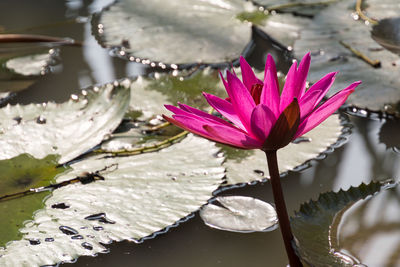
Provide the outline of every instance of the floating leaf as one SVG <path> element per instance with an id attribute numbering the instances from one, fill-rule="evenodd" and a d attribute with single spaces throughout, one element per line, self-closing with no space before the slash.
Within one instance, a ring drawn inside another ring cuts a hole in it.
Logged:
<path id="1" fill-rule="evenodd" d="M 325 152 L 333 148 L 334 144 L 338 142 L 338 139 L 342 133 L 342 126 L 338 115 L 332 115 L 324 122 L 319 126 L 278 151 L 278 155 L 279 169 L 280 173 L 298 169 L 303 166 L 309 161 L 318 157 Z M 245 151 L 231 148 L 227 148 L 227 159 L 224 165 L 227 169 L 227 185 L 231 185 L 241 183 L 249 183 L 255 181 L 260 181 L 269 177 L 268 167 L 267 166 L 265 153 L 257 150 Z"/>
<path id="2" fill-rule="evenodd" d="M 66 170 L 63 166 L 57 166 L 57 161 L 58 157 L 54 156 L 48 156 L 40 160 L 34 158 L 26 154 L 23 154 L 19 156 L 8 160 L 0 160 L 0 196 L 10 195 L 30 189 L 49 185 L 53 180 L 56 175 Z M 4 246 L 9 241 L 21 238 L 20 228 L 22 228 L 24 222 L 32 218 L 33 212 L 43 207 L 43 200 L 50 192 L 43 192 L 22 197 L 14 197 L 4 198 L 0 200 L 0 214 L 4 215 L 0 221 L 0 247 Z"/>
<path id="3" fill-rule="evenodd" d="M 85 159 L 71 165 L 72 171 L 57 178 L 58 183 L 77 176 L 84 172 L 96 173 L 105 179 L 86 184 L 77 183 L 54 190 L 52 196 L 46 200 L 44 209 L 37 212 L 33 221 L 25 225 L 21 231 L 24 235 L 22 240 L 9 243 L 5 249 L 0 251 L 0 266 L 38 266 L 55 264 L 62 261 L 71 261 L 81 255 L 93 255 L 106 250 L 103 245 L 112 241 L 129 240 L 139 242 L 162 230 L 166 230 L 204 205 L 223 180 L 224 168 L 220 166 L 224 159 L 213 156 L 220 150 L 212 142 L 190 135 L 181 142 L 157 152 L 128 157 L 105 157 L 101 155 Z"/>
<path id="4" fill-rule="evenodd" d="M 315 15 L 328 5 L 339 0 L 252 0 L 256 5 L 260 6 L 269 11 L 273 11 L 288 12 L 296 14 L 296 15 L 311 16 Z"/>
<path id="5" fill-rule="evenodd" d="M 332 71 L 340 71 L 331 90 L 330 95 L 347 86 L 350 82 L 359 80 L 363 82 L 349 98 L 347 102 L 351 106 L 376 112 L 383 112 L 400 116 L 397 107 L 400 100 L 400 81 L 397 74 L 400 70 L 399 57 L 378 45 L 370 36 L 371 26 L 367 25 L 361 21 L 355 20 L 356 16 L 348 1 L 341 1 L 336 4 L 331 5 L 316 16 L 311 24 L 301 32 L 301 38 L 295 42 L 294 50 L 297 57 L 301 57 L 310 50 L 313 54 L 309 77 L 311 82 L 315 82 L 325 74 Z M 350 49 L 356 50 L 369 58 L 372 65 L 376 60 L 380 60 L 380 68 L 374 67 L 354 54 Z M 368 1 L 369 6 L 367 10 L 374 10 L 376 1 Z M 393 2 L 385 7 L 386 11 L 397 4 Z"/>
<path id="6" fill-rule="evenodd" d="M 251 37 L 251 28 L 249 24 L 243 23 L 236 18 L 237 13 L 245 11 L 245 0 L 223 0 L 219 1 L 205 0 L 164 1 L 160 0 L 126 0 L 117 2 L 105 9 L 92 20 L 93 31 L 102 46 L 118 48 L 118 54 L 131 56 L 130 61 L 138 58 L 141 63 L 159 62 L 161 67 L 170 64 L 219 63 L 234 61 L 246 49 Z"/>
<path id="7" fill-rule="evenodd" d="M 340 249 L 339 245 L 338 234 L 340 234 L 340 221 L 344 213 L 358 201 L 374 195 L 378 192 L 388 187 L 393 187 L 393 184 L 386 185 L 379 182 L 373 182 L 368 185 L 362 184 L 358 187 L 351 187 L 348 191 L 330 192 L 321 194 L 318 201 L 311 201 L 302 205 L 299 211 L 291 221 L 292 229 L 297 241 L 297 249 L 302 259 L 312 266 L 353 266 L 360 263 L 356 258 Z"/>
<path id="8" fill-rule="evenodd" d="M 2 47 L 2 52 L 0 54 L 0 98 L 8 98 L 11 94 L 25 89 L 32 85 L 38 79 L 49 72 L 52 66 L 56 65 L 58 61 L 58 53 L 57 49 L 51 48 L 51 49 L 40 46 L 31 45 L 20 47 L 22 46 Z"/>
<path id="9" fill-rule="evenodd" d="M 295 40 L 300 37 L 300 31 L 304 28 L 311 22 L 311 19 L 297 16 L 290 14 L 276 14 L 274 15 L 270 15 L 267 20 L 256 26 L 259 28 L 277 41 L 285 46 L 290 50 L 292 50 Z"/>
<path id="10" fill-rule="evenodd" d="M 378 24 L 373 26 L 371 34 L 371 37 L 382 46 L 391 51 L 399 55 L 400 55 L 400 18 L 390 18 L 381 20 Z"/>
<path id="11" fill-rule="evenodd" d="M 0 109 L 0 145 L 2 149 L 0 153 L 0 159 L 8 159 L 24 153 L 29 154 L 39 159 L 51 154 L 60 154 L 60 163 L 64 163 L 77 157 L 98 144 L 118 126 L 129 103 L 129 82 L 117 86 L 109 84 L 86 91 L 79 97 L 75 95 L 67 102 L 60 104 L 52 103 L 9 106 Z"/>
<path id="12" fill-rule="evenodd" d="M 270 231 L 276 228 L 278 221 L 276 212 L 273 206 L 266 202 L 251 197 L 237 196 L 224 196 L 222 197 L 218 197 L 214 200 L 221 204 L 221 206 L 210 203 L 202 208 L 200 212 L 200 215 L 206 225 L 216 229 L 237 232 L 244 232 L 244 233 L 260 231 Z"/>

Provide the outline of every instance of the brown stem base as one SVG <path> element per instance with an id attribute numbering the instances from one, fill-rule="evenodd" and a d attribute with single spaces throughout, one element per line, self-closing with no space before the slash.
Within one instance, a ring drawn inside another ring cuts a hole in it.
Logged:
<path id="1" fill-rule="evenodd" d="M 303 266 L 299 258 L 296 254 L 292 246 L 293 235 L 291 230 L 289 218 L 288 216 L 285 202 L 281 185 L 277 159 L 277 151 L 276 150 L 272 151 L 265 151 L 266 154 L 268 165 L 274 200 L 278 217 L 281 233 L 283 238 L 286 251 L 289 261 L 290 267 L 301 267 Z"/>

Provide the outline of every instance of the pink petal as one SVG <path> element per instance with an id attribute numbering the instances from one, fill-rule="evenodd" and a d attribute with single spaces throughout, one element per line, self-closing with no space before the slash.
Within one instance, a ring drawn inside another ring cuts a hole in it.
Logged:
<path id="1" fill-rule="evenodd" d="M 238 127 L 243 130 L 245 130 L 245 128 L 242 123 L 240 119 L 236 113 L 231 103 L 216 96 L 207 93 L 203 93 L 204 98 L 205 97 L 207 101 L 210 105 L 212 107 L 223 116 L 234 124 Z"/>
<path id="2" fill-rule="evenodd" d="M 286 78 L 285 84 L 283 88 L 280 100 L 280 111 L 282 111 L 292 102 L 295 97 L 297 97 L 298 92 L 296 88 L 297 86 L 297 62 L 294 62 L 289 70 L 289 71 Z"/>
<path id="3" fill-rule="evenodd" d="M 265 105 L 261 104 L 254 108 L 251 118 L 252 133 L 261 141 L 264 142 L 267 138 L 273 125 L 275 124 L 276 118 L 272 111 Z"/>
<path id="4" fill-rule="evenodd" d="M 255 103 L 250 93 L 240 80 L 229 72 L 227 72 L 227 78 L 229 86 L 227 89 L 228 94 L 236 114 L 237 114 L 245 128 L 250 131 L 251 127 L 250 125 L 251 113 L 255 106 Z"/>
<path id="5" fill-rule="evenodd" d="M 297 78 L 297 84 L 298 88 L 295 89 L 298 90 L 297 94 L 295 94 L 295 97 L 299 98 L 303 96 L 305 92 L 307 77 L 309 71 L 311 59 L 310 54 L 310 52 L 304 56 L 299 65 L 298 72 L 297 70 L 297 75 L 296 80 Z"/>
<path id="6" fill-rule="evenodd" d="M 242 77 L 243 83 L 248 90 L 251 91 L 252 86 L 258 83 L 261 84 L 263 83 L 258 79 L 255 75 L 251 67 L 247 62 L 241 55 L 240 57 L 240 64 L 242 75 Z"/>
<path id="7" fill-rule="evenodd" d="M 185 121 L 185 116 L 180 115 L 176 115 L 178 118 L 178 116 L 182 117 L 179 121 L 173 118 L 168 117 L 164 115 L 162 115 L 165 120 L 185 130 L 204 137 L 206 138 L 210 138 L 210 135 L 203 129 L 198 129 L 198 127 L 191 127 L 193 123 L 186 124 L 186 122 L 190 120 L 191 119 L 186 119 Z"/>
<path id="8" fill-rule="evenodd" d="M 317 106 L 320 101 L 321 101 L 328 91 L 332 85 L 335 80 L 335 75 L 336 77 L 337 72 L 333 72 L 329 73 L 322 78 L 311 86 L 307 91 L 303 97 L 305 97 L 309 94 L 313 93 L 315 91 L 321 91 L 321 93 L 319 97 L 316 101 L 315 106 Z"/>
<path id="9" fill-rule="evenodd" d="M 252 138 L 246 134 L 239 130 L 233 128 L 229 128 L 221 125 L 205 125 L 204 128 L 213 139 L 214 141 L 244 149 L 251 149 L 260 148 L 263 144 L 257 140 Z"/>
<path id="10" fill-rule="evenodd" d="M 210 121 L 217 123 L 225 124 L 226 125 L 231 126 L 230 123 L 216 116 L 210 114 L 201 110 L 194 108 L 184 104 L 178 103 L 178 104 L 181 109 L 194 114 Z"/>
<path id="11" fill-rule="evenodd" d="M 330 98 L 320 106 L 305 119 L 300 125 L 296 134 L 296 138 L 306 133 L 316 127 L 326 119 L 333 113 L 345 102 L 348 97 L 361 82 L 355 82 L 348 87 L 340 91 Z"/>
<path id="12" fill-rule="evenodd" d="M 314 92 L 308 93 L 301 99 L 299 103 L 300 109 L 300 122 L 304 120 L 313 110 L 316 105 L 317 102 L 318 104 L 317 100 L 321 94 L 322 91 L 321 90 L 315 91 L 317 90 L 312 91 Z"/>
<path id="13" fill-rule="evenodd" d="M 265 73 L 264 84 L 260 99 L 260 103 L 265 105 L 269 107 L 269 108 L 275 115 L 275 117 L 278 117 L 280 113 L 279 106 L 280 100 L 279 85 L 276 71 L 272 70 L 276 68 L 268 68 Z"/>

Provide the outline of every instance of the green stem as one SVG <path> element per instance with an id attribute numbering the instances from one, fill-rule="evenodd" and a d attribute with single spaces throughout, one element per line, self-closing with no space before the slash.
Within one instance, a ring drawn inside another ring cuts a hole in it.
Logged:
<path id="1" fill-rule="evenodd" d="M 285 247 L 286 251 L 289 261 L 290 267 L 301 267 L 303 266 L 299 258 L 296 254 L 292 245 L 293 235 L 291 230 L 290 223 L 285 202 L 281 185 L 277 159 L 277 151 L 276 150 L 272 151 L 265 151 L 267 159 L 270 178 L 276 210 L 278 217 L 279 224 Z"/>

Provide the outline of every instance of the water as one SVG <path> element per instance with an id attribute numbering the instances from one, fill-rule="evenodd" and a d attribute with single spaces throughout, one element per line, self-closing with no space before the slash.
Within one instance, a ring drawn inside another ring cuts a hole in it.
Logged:
<path id="1" fill-rule="evenodd" d="M 108 51 L 100 47 L 91 35 L 90 22 L 84 22 L 91 12 L 98 11 L 112 1 L 97 1 L 75 0 L 67 1 L 41 0 L 12 0 L 0 2 L 0 25 L 13 33 L 26 33 L 43 34 L 60 37 L 69 37 L 85 43 L 84 48 L 72 47 L 62 47 L 60 53 L 63 68 L 57 68 L 54 73 L 40 79 L 28 90 L 21 92 L 11 102 L 24 104 L 53 100 L 59 102 L 67 100 L 71 94 L 79 94 L 79 88 L 112 81 L 116 79 L 151 72 L 138 63 L 131 63 L 118 58 L 110 57 Z M 196 212 L 194 217 L 166 233 L 138 244 L 126 241 L 107 245 L 110 253 L 101 254 L 96 257 L 80 257 L 74 266 L 187 266 L 286 266 L 287 261 L 279 231 L 244 234 L 220 231 L 206 227 Z M 300 203 L 307 201 L 311 198 L 316 199 L 321 192 L 356 186 L 363 182 L 368 182 L 374 179 L 400 178 L 399 154 L 392 147 L 399 149 L 399 122 L 394 122 L 349 116 L 350 121 L 355 124 L 347 143 L 330 154 L 323 161 L 311 161 L 311 167 L 299 173 L 291 172 L 281 180 L 290 214 L 299 207 Z M 238 195 L 249 196 L 272 202 L 271 185 L 259 183 L 255 185 L 223 192 L 222 195 Z M 253 54 L 250 59 L 259 67 L 263 67 L 263 63 Z M 86 243 L 81 245 L 89 250 L 93 247 Z M 73 22 L 76 18 L 80 18 L 81 23 Z M 283 68 L 287 68 L 287 64 L 281 61 Z M 269 47 L 258 48 L 263 51 Z"/>

